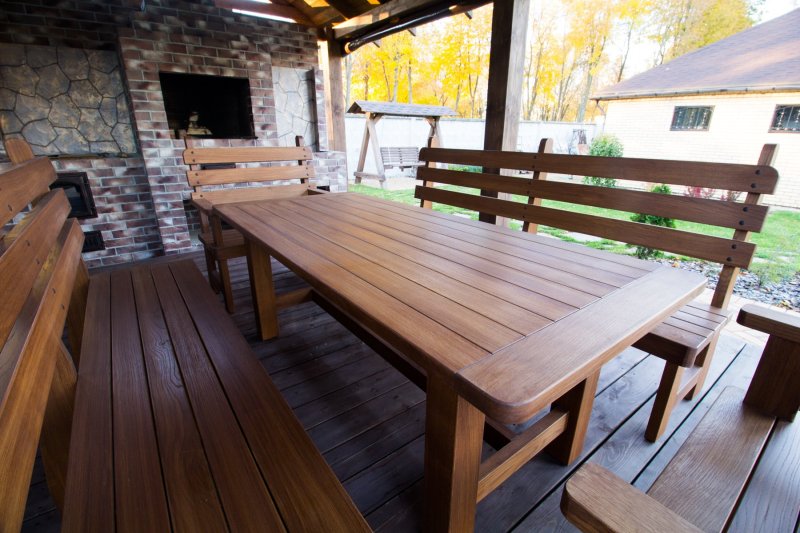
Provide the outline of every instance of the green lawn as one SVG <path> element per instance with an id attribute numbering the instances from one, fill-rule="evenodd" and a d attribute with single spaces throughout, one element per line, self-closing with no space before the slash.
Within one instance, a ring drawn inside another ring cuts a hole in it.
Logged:
<path id="1" fill-rule="evenodd" d="M 757 246 L 754 262 L 750 270 L 756 274 L 764 281 L 776 281 L 790 277 L 800 271 L 800 246 L 795 240 L 800 234 L 800 212 L 796 211 L 773 209 L 769 215 L 762 232 L 753 234 L 751 239 Z M 415 199 L 413 189 L 396 191 L 388 191 L 377 188 L 351 184 L 350 191 L 417 206 L 419 201 Z M 630 219 L 631 213 L 545 200 L 543 206 L 626 220 Z M 683 221 L 676 221 L 677 229 L 723 237 L 732 237 L 732 230 Z M 615 241 L 602 240 L 586 242 L 586 245 L 619 253 L 633 254 L 633 248 Z M 450 206 L 435 204 L 434 209 L 442 212 L 464 214 L 476 219 L 476 212 Z M 569 241 L 576 241 L 566 231 L 544 226 L 539 230 Z M 447 186 L 443 188 L 473 194 L 477 192 L 473 189 Z M 521 227 L 520 223 L 513 221 L 511 227 L 517 229 Z M 526 201 L 522 196 L 514 196 L 516 201 Z"/>

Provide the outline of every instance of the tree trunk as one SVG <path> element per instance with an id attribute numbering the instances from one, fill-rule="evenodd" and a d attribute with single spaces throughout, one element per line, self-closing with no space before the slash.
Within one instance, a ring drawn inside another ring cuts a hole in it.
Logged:
<path id="1" fill-rule="evenodd" d="M 413 86 L 412 81 L 412 66 L 410 61 L 407 68 L 408 91 L 408 103 L 411 104 L 413 103 L 413 95 L 412 90 Z"/>

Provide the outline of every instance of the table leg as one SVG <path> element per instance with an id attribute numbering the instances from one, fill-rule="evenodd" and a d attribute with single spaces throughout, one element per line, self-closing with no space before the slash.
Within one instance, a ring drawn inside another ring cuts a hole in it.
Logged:
<path id="1" fill-rule="evenodd" d="M 477 501 L 477 490 L 485 415 L 459 396 L 445 380 L 437 376 L 429 376 L 427 383 L 427 403 L 425 449 L 425 468 L 426 530 L 430 532 L 461 531 L 473 531 Z"/>
<path id="2" fill-rule="evenodd" d="M 248 240 L 247 245 L 247 260 L 256 322 L 259 335 L 262 340 L 267 340 L 278 336 L 278 328 L 276 304 L 276 297 L 273 282 L 270 256 L 263 247 Z"/>
<path id="3" fill-rule="evenodd" d="M 557 460 L 566 465 L 576 460 L 582 454 L 586 433 L 591 415 L 593 403 L 597 388 L 600 370 L 598 370 L 554 402 L 551 406 L 569 412 L 566 430 L 544 449 Z"/>

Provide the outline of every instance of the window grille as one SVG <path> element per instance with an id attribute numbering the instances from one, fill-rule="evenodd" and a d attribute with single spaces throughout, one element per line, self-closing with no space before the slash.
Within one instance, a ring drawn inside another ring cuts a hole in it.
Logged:
<path id="1" fill-rule="evenodd" d="M 695 106 L 691 107 L 685 106 L 675 106 L 672 122 L 671 129 L 679 131 L 683 130 L 708 131 L 713 108 L 712 106 Z"/>
<path id="2" fill-rule="evenodd" d="M 800 132 L 800 105 L 777 105 L 775 111 L 771 126 L 769 131 L 776 132 Z"/>

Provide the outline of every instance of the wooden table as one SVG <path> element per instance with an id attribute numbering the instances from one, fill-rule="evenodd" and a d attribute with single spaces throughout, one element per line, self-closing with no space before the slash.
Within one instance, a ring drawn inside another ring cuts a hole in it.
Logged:
<path id="1" fill-rule="evenodd" d="M 705 285 L 703 276 L 536 235 L 526 234 L 446 214 L 354 194 L 332 194 L 319 196 L 218 206 L 217 213 L 246 236 L 255 310 L 263 339 L 278 335 L 269 256 L 273 256 L 307 281 L 320 296 L 427 376 L 425 472 L 427 510 L 426 525 L 430 531 L 465 531 L 473 529 L 475 504 L 543 448 L 566 464 L 580 455 L 601 366 L 702 290 Z M 550 405 L 550 413 L 481 464 L 484 422 L 521 423 Z"/>

